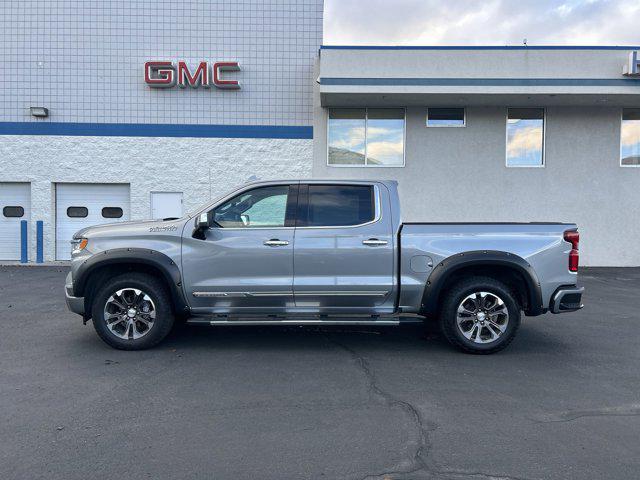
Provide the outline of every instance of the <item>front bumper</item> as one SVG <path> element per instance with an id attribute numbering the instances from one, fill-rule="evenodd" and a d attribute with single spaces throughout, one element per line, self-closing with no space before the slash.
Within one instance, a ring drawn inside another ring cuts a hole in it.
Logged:
<path id="1" fill-rule="evenodd" d="M 572 286 L 563 286 L 558 288 L 553 295 L 550 304 L 550 311 L 555 314 L 575 311 L 584 308 L 581 299 L 584 291 L 584 287 L 579 287 L 574 285 Z"/>
<path id="2" fill-rule="evenodd" d="M 84 316 L 84 297 L 77 297 L 73 296 L 73 288 L 72 275 L 73 274 L 69 273 L 66 278 L 65 285 L 65 298 L 68 309 L 72 312 L 80 315 Z"/>

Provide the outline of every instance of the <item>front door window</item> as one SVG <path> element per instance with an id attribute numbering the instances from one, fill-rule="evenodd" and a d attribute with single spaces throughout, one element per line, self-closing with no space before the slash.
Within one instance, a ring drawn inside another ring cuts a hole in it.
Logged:
<path id="1" fill-rule="evenodd" d="M 213 220 L 220 228 L 276 228 L 285 226 L 286 215 L 289 186 L 283 185 L 257 188 L 243 193 L 229 200 L 216 208 L 213 212 Z"/>

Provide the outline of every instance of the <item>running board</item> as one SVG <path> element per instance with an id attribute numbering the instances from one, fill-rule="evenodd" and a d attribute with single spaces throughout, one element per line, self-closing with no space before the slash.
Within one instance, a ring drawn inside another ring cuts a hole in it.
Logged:
<path id="1" fill-rule="evenodd" d="M 224 326 L 233 325 L 289 325 L 391 325 L 395 326 L 401 323 L 397 320 L 328 320 L 212 320 L 207 323 L 213 326 L 226 325 Z"/>
<path id="2" fill-rule="evenodd" d="M 368 325 L 395 326 L 406 323 L 419 323 L 423 320 L 417 317 L 367 318 L 356 319 L 352 318 L 324 318 L 302 319 L 280 318 L 258 318 L 254 319 L 240 318 L 217 318 L 211 319 L 211 317 L 193 317 L 187 320 L 189 325 L 234 326 L 285 325 L 338 325 L 349 326 L 347 325 L 359 326 Z"/>

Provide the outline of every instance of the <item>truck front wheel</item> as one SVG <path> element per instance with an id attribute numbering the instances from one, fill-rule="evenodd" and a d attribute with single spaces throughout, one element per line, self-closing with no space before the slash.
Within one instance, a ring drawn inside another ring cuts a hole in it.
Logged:
<path id="1" fill-rule="evenodd" d="M 110 279 L 98 290 L 93 298 L 92 309 L 93 326 L 102 340 L 113 348 L 125 350 L 140 350 L 153 347 L 165 338 L 172 328 L 174 321 L 169 295 L 163 283 L 152 276 L 142 273 L 132 272 L 119 275 Z"/>
<path id="2" fill-rule="evenodd" d="M 468 353 L 481 354 L 494 353 L 503 349 L 513 340 L 519 327 L 521 318 L 521 310 L 514 294 L 505 284 L 489 277 L 473 277 L 459 282 L 452 286 L 445 295 L 440 314 L 440 323 L 443 334 L 451 344 Z"/>

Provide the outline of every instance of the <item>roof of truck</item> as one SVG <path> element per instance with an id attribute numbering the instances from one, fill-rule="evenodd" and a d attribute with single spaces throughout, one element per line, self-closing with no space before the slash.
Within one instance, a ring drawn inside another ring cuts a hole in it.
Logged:
<path id="1" fill-rule="evenodd" d="M 378 183 L 394 185 L 398 184 L 397 180 L 379 179 L 348 179 L 326 178 L 298 179 L 283 179 L 275 179 L 253 180 L 247 182 L 241 185 L 244 186 L 256 184 L 271 183 L 334 183 L 338 184 L 343 183 Z"/>

